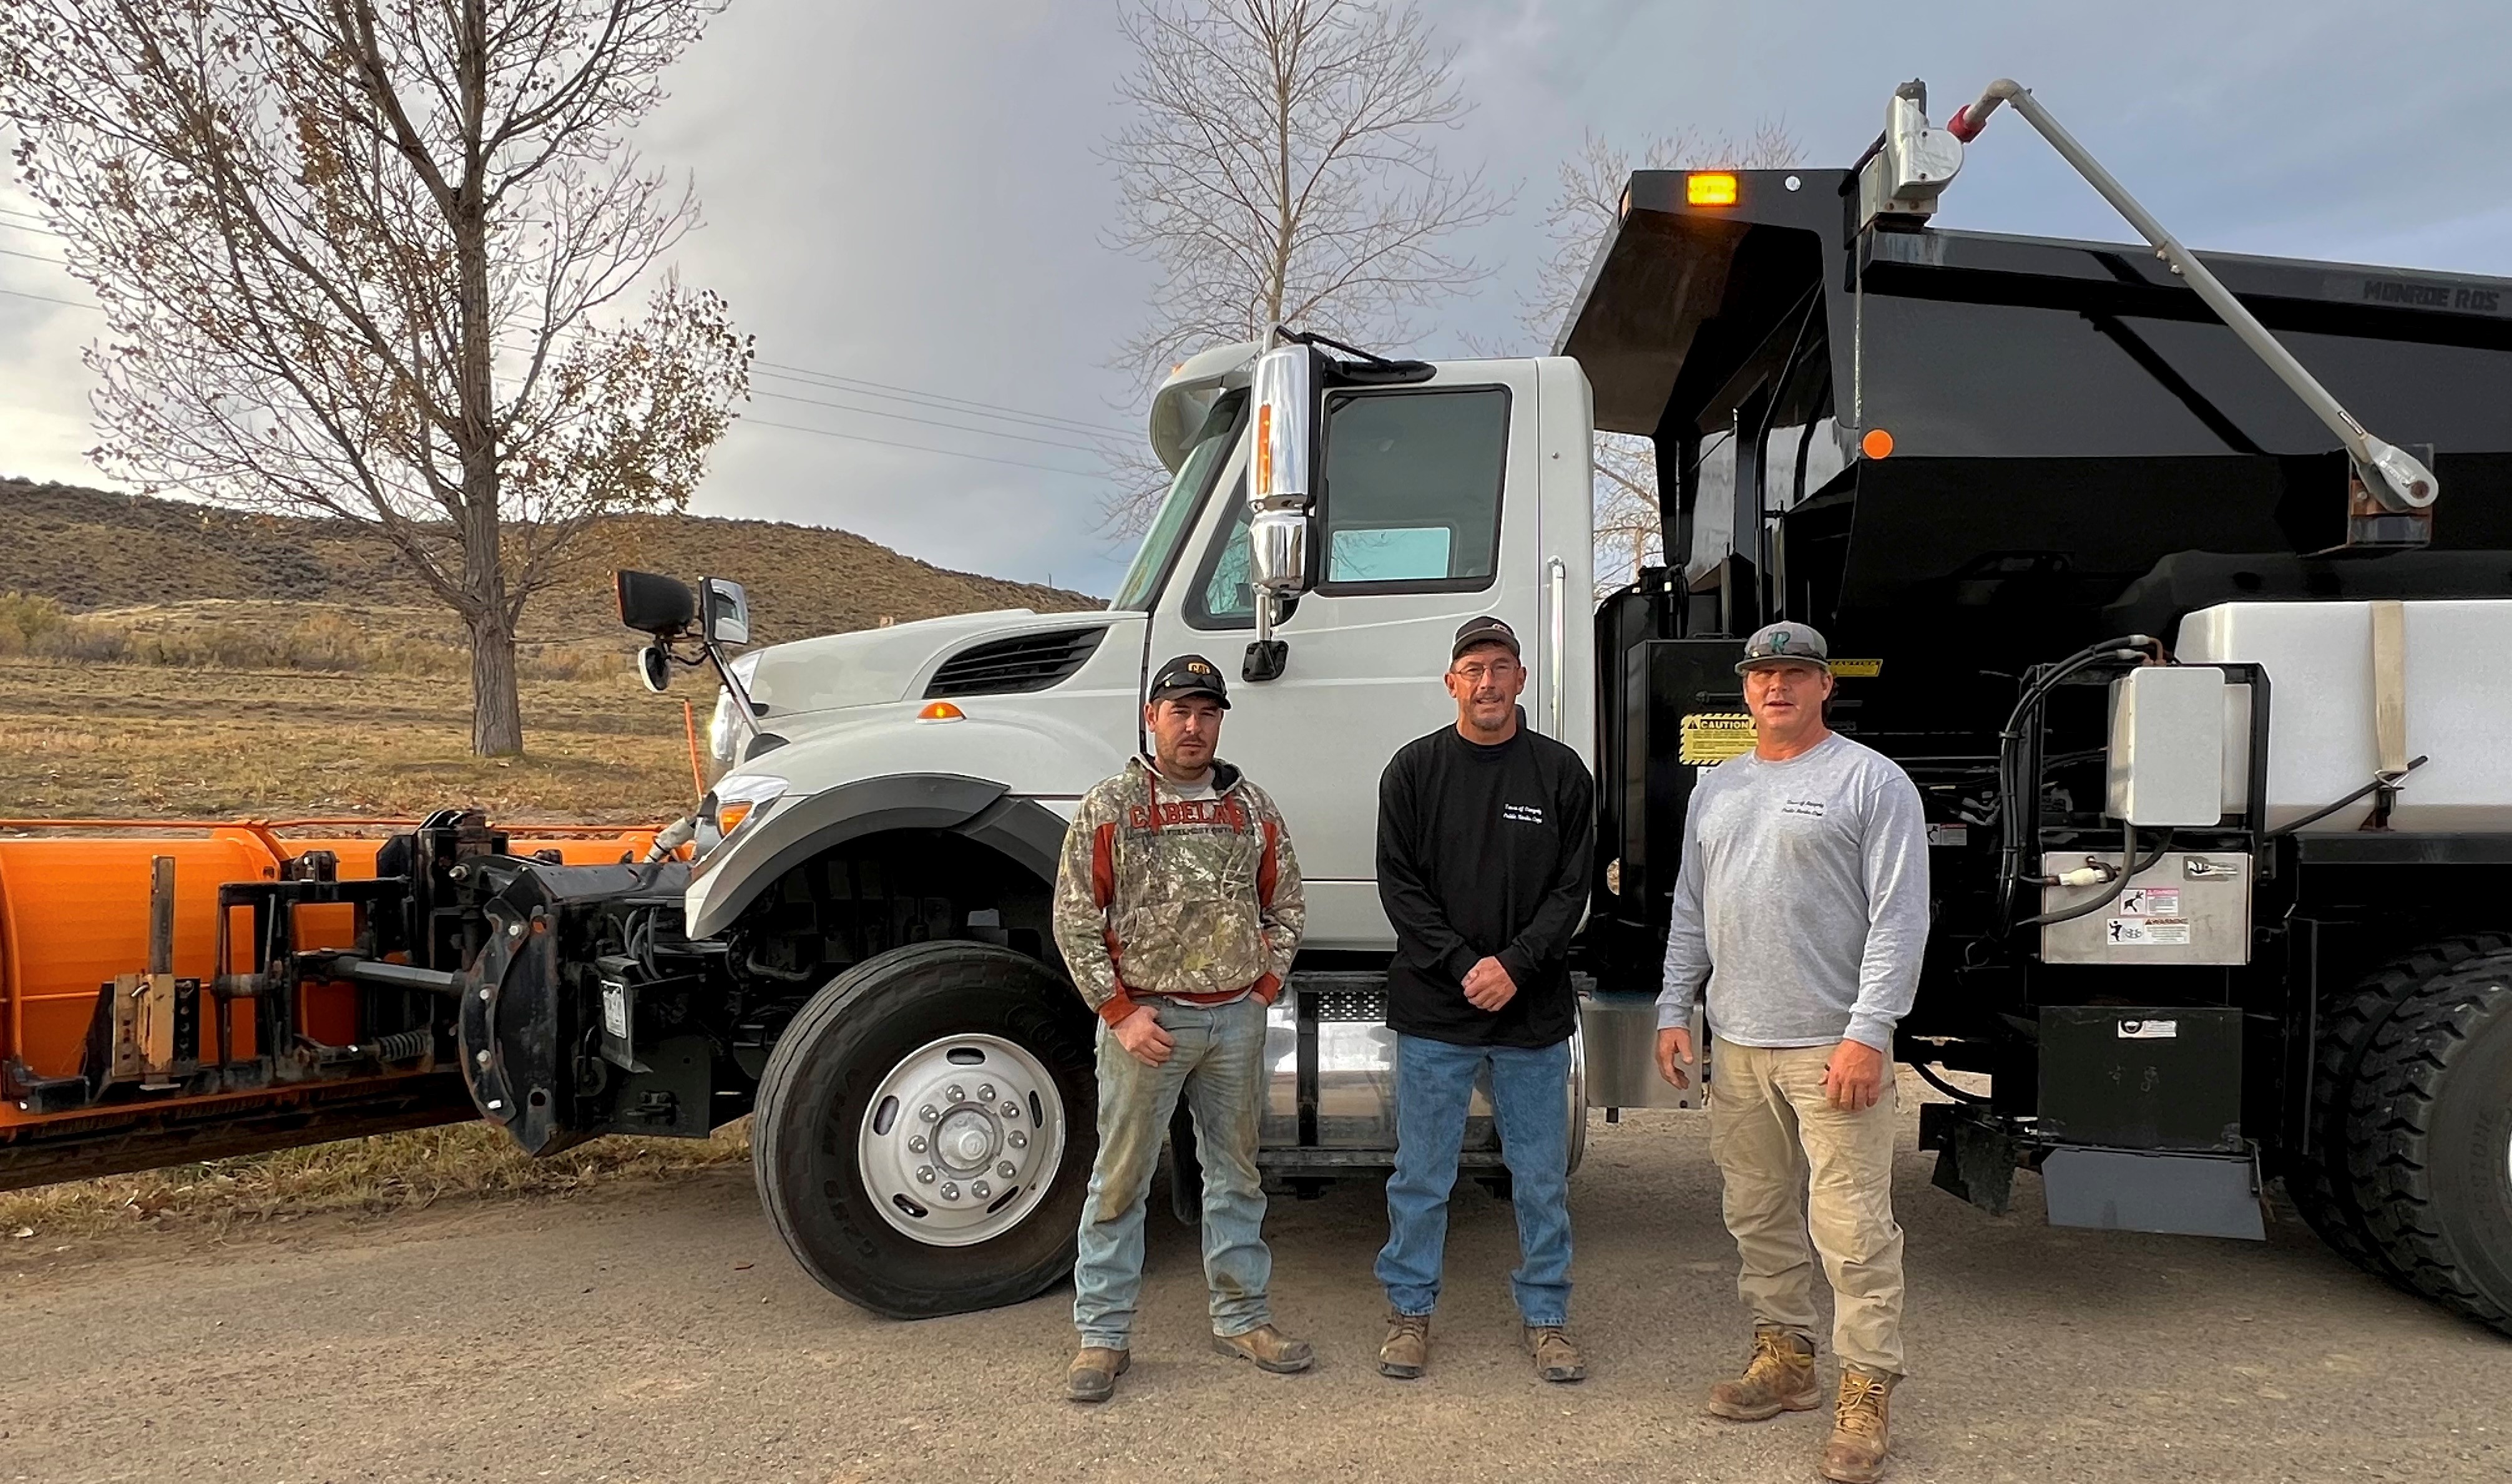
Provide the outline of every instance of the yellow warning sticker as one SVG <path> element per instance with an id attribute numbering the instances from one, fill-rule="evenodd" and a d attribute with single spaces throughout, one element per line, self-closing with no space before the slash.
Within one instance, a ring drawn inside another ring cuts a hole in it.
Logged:
<path id="1" fill-rule="evenodd" d="M 1830 662 L 1831 673 L 1839 678 L 1876 678 L 1880 675 L 1881 661 L 1879 657 L 1860 659 L 1835 659 Z"/>
<path id="2" fill-rule="evenodd" d="M 1711 765 L 1750 752 L 1755 746 L 1755 725 L 1749 714 L 1703 714 L 1684 715 L 1680 722 L 1678 760 L 1683 764 Z"/>

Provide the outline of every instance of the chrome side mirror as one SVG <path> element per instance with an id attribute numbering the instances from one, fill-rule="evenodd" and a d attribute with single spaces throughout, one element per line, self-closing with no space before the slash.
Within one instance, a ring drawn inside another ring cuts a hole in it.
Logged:
<path id="1" fill-rule="evenodd" d="M 1285 646 L 1273 636 L 1285 600 L 1305 590 L 1319 381 L 1315 351 L 1306 345 L 1288 344 L 1268 351 L 1258 359 L 1251 380 L 1254 407 L 1249 495 L 1250 585 L 1254 591 L 1257 638 L 1249 647 L 1241 676 L 1248 681 L 1274 680 L 1282 673 Z"/>

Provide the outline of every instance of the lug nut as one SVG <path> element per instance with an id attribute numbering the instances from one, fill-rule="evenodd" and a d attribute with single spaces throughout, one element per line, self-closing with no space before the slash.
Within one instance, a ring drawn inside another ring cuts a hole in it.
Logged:
<path id="1" fill-rule="evenodd" d="M 929 1123 L 937 1121 L 939 1116 L 938 1111 L 932 1105 L 925 1105 L 920 1109 L 919 1116 L 923 1121 Z"/>
<path id="2" fill-rule="evenodd" d="M 927 1142 L 921 1134 L 909 1138 L 907 1146 L 910 1152 L 921 1153 L 924 1152 L 927 1147 Z"/>
<path id="3" fill-rule="evenodd" d="M 946 1099 L 955 1104 L 966 1101 L 964 1089 L 956 1083 L 946 1089 Z"/>
<path id="4" fill-rule="evenodd" d="M 1007 1143 L 1013 1148 L 1018 1149 L 1025 1148 L 1028 1140 L 1025 1130 L 1014 1129 L 1007 1136 Z"/>
<path id="5" fill-rule="evenodd" d="M 922 1184 L 932 1184 L 935 1179 L 935 1173 L 933 1169 L 929 1166 L 920 1166 L 916 1173 L 916 1179 Z"/>
<path id="6" fill-rule="evenodd" d="M 944 1183 L 939 1190 L 939 1195 L 946 1200 L 955 1200 L 959 1198 L 961 1193 L 958 1185 L 951 1183 Z"/>
<path id="7" fill-rule="evenodd" d="M 1001 1105 L 1001 1115 L 1006 1118 L 1016 1118 L 1019 1114 L 1019 1108 L 1015 1103 L 1007 1101 Z"/>
<path id="8" fill-rule="evenodd" d="M 978 1091 L 976 1101 L 980 1103 L 992 1103 L 995 1099 L 995 1090 L 991 1084 L 983 1084 Z"/>
<path id="9" fill-rule="evenodd" d="M 998 1168 L 998 1175 L 1008 1180 L 1017 1174 L 1017 1167 L 1007 1159 L 999 1163 Z"/>
<path id="10" fill-rule="evenodd" d="M 983 1181 L 977 1181 L 972 1184 L 970 1192 L 973 1197 L 980 1200 L 989 1199 L 991 1192 L 989 1185 Z"/>

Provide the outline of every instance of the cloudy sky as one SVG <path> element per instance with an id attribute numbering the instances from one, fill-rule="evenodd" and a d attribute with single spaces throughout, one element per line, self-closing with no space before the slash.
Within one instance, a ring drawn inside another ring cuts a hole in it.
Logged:
<path id="1" fill-rule="evenodd" d="M 1127 61 L 1113 0 L 737 0 L 672 76 L 674 98 L 641 133 L 648 159 L 694 175 L 708 223 L 677 255 L 686 280 L 722 291 L 761 347 L 760 396 L 719 451 L 697 510 L 847 527 L 941 565 L 1109 592 L 1124 556 L 1098 528 L 1099 478 L 1083 428 L 1139 429 L 1135 386 L 1104 362 L 1141 318 L 1152 269 L 1101 246 L 1116 189 L 1091 148 L 1119 122 L 1112 92 Z M 1543 253 L 1542 216 L 1557 164 L 1590 129 L 1621 142 L 1689 127 L 1712 134 L 1782 122 L 1817 165 L 1845 164 L 1873 137 L 1892 87 L 1923 76 L 1938 119 L 2000 73 L 2021 79 L 2183 239 L 2203 248 L 2512 275 L 2512 8 L 2491 0 L 2186 0 L 2147 7 L 1764 0 L 1709 6 L 1681 0 L 1426 0 L 1476 113 L 1442 145 L 1449 160 L 1517 190 L 1516 210 L 1470 243 L 1493 279 L 1435 317 L 1417 354 L 1518 342 L 1517 293 Z M 100 328 L 77 285 L 41 260 L 55 248 L 10 192 L 0 200 L 0 474 L 94 483 L 81 348 Z M 1939 224 L 2116 239 L 2126 228 L 2011 116 L 1975 146 Z"/>

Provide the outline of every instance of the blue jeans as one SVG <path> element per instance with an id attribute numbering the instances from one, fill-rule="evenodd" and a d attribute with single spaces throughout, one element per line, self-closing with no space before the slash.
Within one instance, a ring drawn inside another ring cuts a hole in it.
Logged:
<path id="1" fill-rule="evenodd" d="M 1527 1325 L 1557 1326 L 1566 1323 L 1572 1245 L 1567 1204 L 1569 1041 L 1543 1048 L 1463 1046 L 1401 1034 L 1397 1035 L 1396 1102 L 1398 1144 L 1395 1171 L 1387 1184 L 1391 1232 L 1374 1269 L 1397 1313 L 1425 1316 L 1434 1309 L 1440 1290 L 1449 1196 L 1456 1178 L 1471 1096 L 1479 1071 L 1489 1064 L 1493 1106 L 1512 1185 L 1521 1265 L 1511 1276 L 1515 1302 Z"/>
<path id="2" fill-rule="evenodd" d="M 1141 1289 L 1147 1197 L 1161 1143 L 1182 1094 L 1193 1113 L 1202 1173 L 1202 1246 L 1213 1333 L 1234 1336 L 1269 1323 L 1270 1253 L 1260 1234 L 1266 1204 L 1255 1162 L 1263 1092 L 1267 1008 L 1252 996 L 1213 1008 L 1153 999 L 1160 1024 L 1176 1042 L 1166 1062 L 1155 1069 L 1134 1058 L 1104 1023 L 1098 1032 L 1099 1147 L 1079 1226 L 1074 1318 L 1083 1346 L 1126 1349 Z"/>

